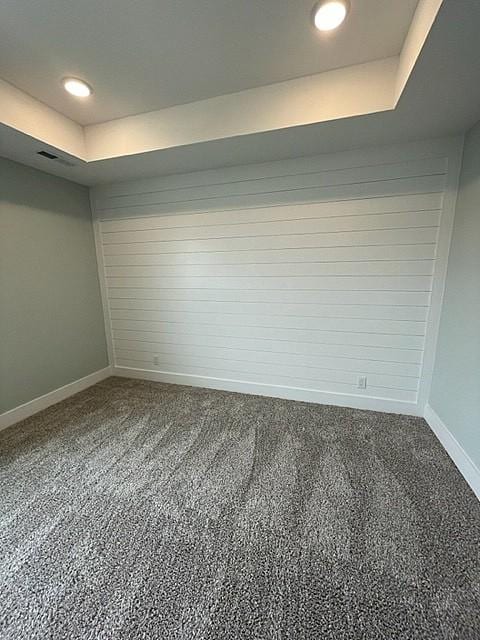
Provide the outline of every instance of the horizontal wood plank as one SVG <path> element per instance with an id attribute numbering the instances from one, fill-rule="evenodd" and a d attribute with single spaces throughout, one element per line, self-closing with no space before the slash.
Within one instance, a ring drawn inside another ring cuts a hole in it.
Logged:
<path id="1" fill-rule="evenodd" d="M 380 150 L 270 164 L 151 179 L 95 188 L 93 200 L 97 216 L 101 216 L 100 235 L 108 309 L 116 365 L 208 379 L 230 380 L 408 402 L 415 402 L 422 373 L 423 352 L 436 266 L 437 243 L 442 214 L 448 159 L 439 151 L 424 153 L 420 144 L 418 152 Z M 357 389 L 359 375 L 367 375 L 367 390 Z"/>

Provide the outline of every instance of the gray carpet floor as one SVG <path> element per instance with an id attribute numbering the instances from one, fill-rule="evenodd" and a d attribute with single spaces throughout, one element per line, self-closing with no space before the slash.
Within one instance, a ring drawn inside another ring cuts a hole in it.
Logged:
<path id="1" fill-rule="evenodd" d="M 125 379 L 111 378 L 0 433 L 1 484 L 0 543 L 0 636 L 3 640 L 272 639 L 456 639 L 480 639 L 480 505 L 422 419 Z"/>

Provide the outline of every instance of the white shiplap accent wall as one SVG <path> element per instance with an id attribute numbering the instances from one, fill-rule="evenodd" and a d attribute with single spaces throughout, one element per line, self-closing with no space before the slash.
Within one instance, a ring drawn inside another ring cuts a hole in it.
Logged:
<path id="1" fill-rule="evenodd" d="M 411 144 L 391 148 L 347 153 L 97 187 L 92 192 L 112 356 L 117 372 L 151 378 L 316 401 L 413 413 L 417 413 L 429 360 L 434 356 L 426 351 L 434 349 L 436 326 L 451 224 L 460 146 L 458 140 Z M 357 388 L 358 377 L 367 376 L 367 389 Z"/>

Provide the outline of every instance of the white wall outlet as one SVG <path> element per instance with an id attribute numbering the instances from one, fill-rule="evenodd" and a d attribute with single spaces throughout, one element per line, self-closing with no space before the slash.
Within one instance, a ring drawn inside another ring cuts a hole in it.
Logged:
<path id="1" fill-rule="evenodd" d="M 160 356 L 156 355 L 153 358 L 153 364 L 155 365 L 159 365 L 159 357 Z"/>
<path id="2" fill-rule="evenodd" d="M 357 388 L 362 389 L 366 389 L 367 385 L 367 377 L 365 376 L 359 376 L 358 379 L 357 384 Z"/>

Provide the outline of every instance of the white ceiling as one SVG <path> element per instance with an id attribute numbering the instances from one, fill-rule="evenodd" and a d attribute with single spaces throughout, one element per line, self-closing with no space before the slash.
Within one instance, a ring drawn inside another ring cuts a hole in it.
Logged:
<path id="1" fill-rule="evenodd" d="M 312 0 L 36 0 L 2 0 L 0 7 L 0 77 L 83 125 L 96 123 L 225 94 L 374 60 L 391 57 L 399 54 L 419 0 L 351 0 L 351 11 L 345 23 L 335 33 L 321 34 L 311 26 Z M 67 75 L 79 76 L 92 84 L 95 92 L 92 98 L 83 102 L 67 95 L 59 82 Z"/>
<path id="2" fill-rule="evenodd" d="M 405 84 L 397 90 L 398 100 L 392 95 L 385 108 L 373 108 L 377 94 L 390 91 L 387 73 L 386 84 L 379 83 L 377 92 L 371 88 L 372 70 L 378 63 L 371 63 L 305 78 L 308 101 L 299 100 L 303 90 L 294 79 L 288 88 L 274 85 L 205 102 L 200 102 L 99 125 L 81 127 L 8 84 L 5 92 L 0 80 L 0 155 L 86 185 L 269 161 L 463 133 L 480 119 L 480 0 L 420 0 L 400 58 L 390 58 L 404 73 Z M 91 147 L 76 152 L 72 141 L 80 145 L 89 140 L 97 144 L 99 135 L 109 147 L 124 143 L 132 149 L 101 155 L 93 153 Z M 353 107 L 358 94 L 362 100 L 374 95 L 373 103 L 368 99 L 365 108 L 352 109 L 350 114 L 322 116 L 322 108 L 330 100 L 338 107 Z M 215 121 L 237 125 L 238 108 L 252 120 L 241 134 L 216 131 Z M 206 137 L 189 142 L 187 133 L 193 117 L 195 126 L 205 129 L 205 113 L 214 109 Z M 46 159 L 37 154 L 40 149 L 46 149 L 72 162 L 72 167 Z M 5 5 L 11 13 L 10 0 L 0 2 L 0 30 Z M 320 99 L 315 91 L 309 92 L 318 81 L 325 90 Z M 402 63 L 404 51 L 411 52 L 404 60 L 413 62 L 411 68 Z M 249 94 L 250 108 L 244 109 L 245 93 Z M 262 102 L 265 91 L 275 99 Z M 307 117 L 295 120 L 295 109 Z M 35 0 L 44 7 L 52 0 Z M 285 123 L 279 126 L 278 115 L 285 117 Z M 147 145 L 156 138 L 160 138 L 160 144 Z M 362 0 L 354 0 L 357 11 Z M 163 126 L 167 122 L 173 122 L 176 127 Z M 420 49 L 411 50 L 412 41 Z M 173 113 L 165 120 L 164 111 Z M 274 109 L 265 109 L 265 104 L 273 105 Z M 398 6 L 404 0 L 394 0 Z M 336 46 L 333 38 L 329 46 Z M 16 0 L 21 6 L 25 0 Z"/>

